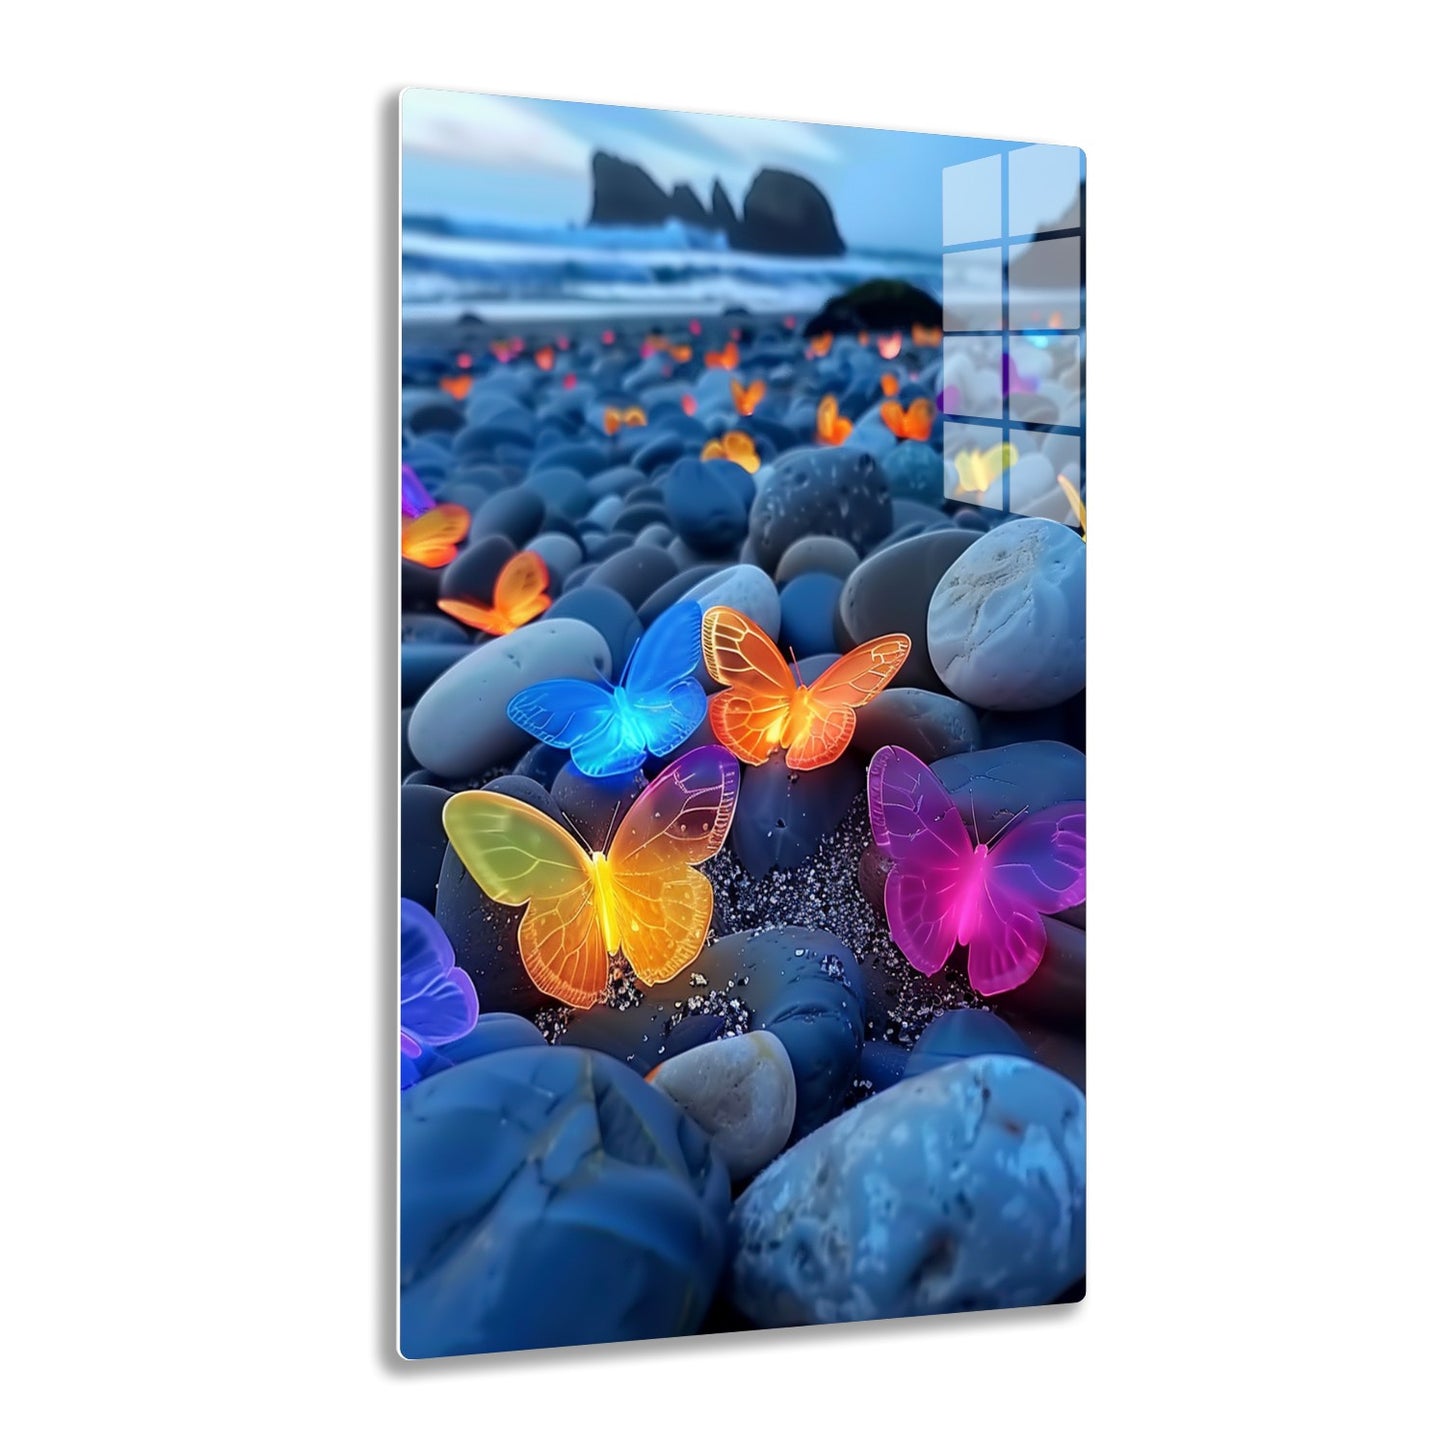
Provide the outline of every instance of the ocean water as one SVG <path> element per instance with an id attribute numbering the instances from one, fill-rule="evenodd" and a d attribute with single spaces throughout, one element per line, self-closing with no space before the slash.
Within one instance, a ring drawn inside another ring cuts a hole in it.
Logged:
<path id="1" fill-rule="evenodd" d="M 425 217 L 403 218 L 401 299 L 404 319 L 450 321 L 469 309 L 490 319 L 523 321 L 536 317 L 648 314 L 707 315 L 735 306 L 761 313 L 815 310 L 830 296 L 858 282 L 881 275 L 904 279 L 933 295 L 942 296 L 941 258 L 886 252 L 852 252 L 836 258 L 782 258 L 729 250 L 720 234 L 670 222 L 657 228 L 532 228 L 509 224 L 461 223 Z"/>

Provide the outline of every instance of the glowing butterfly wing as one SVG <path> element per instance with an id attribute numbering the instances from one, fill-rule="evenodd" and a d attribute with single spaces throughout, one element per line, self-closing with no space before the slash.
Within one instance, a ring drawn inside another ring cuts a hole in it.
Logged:
<path id="1" fill-rule="evenodd" d="M 457 554 L 456 543 L 466 536 L 471 519 L 466 508 L 453 504 L 442 504 L 404 523 L 401 534 L 401 553 L 406 558 L 430 568 L 446 566 Z"/>
<path id="2" fill-rule="evenodd" d="M 414 1059 L 422 1054 L 422 1046 L 445 1043 L 467 1034 L 478 1018 L 478 999 L 471 978 L 456 965 L 453 947 L 434 917 L 422 905 L 405 898 L 401 900 L 400 935 L 400 959 L 401 1051 Z"/>
<path id="3" fill-rule="evenodd" d="M 968 967 L 970 983 L 987 996 L 1016 988 L 1032 976 L 1042 958 L 1046 937 L 1040 914 L 1057 912 L 1085 901 L 1085 804 L 1068 803 L 1041 811 L 1009 828 L 983 861 L 985 871 L 982 908 L 969 948 Z"/>
<path id="4" fill-rule="evenodd" d="M 443 808 L 443 827 L 456 853 L 481 890 L 497 902 L 510 906 L 527 905 L 517 933 L 522 961 L 529 976 L 540 990 L 572 1006 L 587 1007 L 596 1001 L 608 982 L 607 954 L 596 916 L 594 880 L 590 862 L 578 844 L 553 820 L 529 805 L 500 793 L 473 791 L 453 795 Z"/>
<path id="5" fill-rule="evenodd" d="M 633 804 L 620 825 L 609 854 L 613 892 L 623 951 L 640 980 L 651 986 L 669 980 L 697 957 L 703 946 L 714 908 L 709 879 L 693 869 L 720 851 L 731 825 L 739 789 L 739 766 L 725 748 L 711 745 L 694 749 L 664 769 Z"/>
<path id="6" fill-rule="evenodd" d="M 455 598 L 440 598 L 437 602 L 438 609 L 467 626 L 494 636 L 504 635 L 515 629 L 498 609 Z"/>
<path id="7" fill-rule="evenodd" d="M 551 603 L 547 594 L 548 574 L 545 563 L 536 553 L 524 550 L 515 554 L 504 565 L 496 583 L 494 600 L 496 609 L 509 623 L 509 630 L 514 630 L 544 612 Z"/>
<path id="8" fill-rule="evenodd" d="M 874 699 L 896 675 L 909 654 L 911 639 L 905 634 L 889 634 L 862 645 L 832 664 L 806 692 L 810 727 L 787 751 L 788 766 L 805 771 L 830 764 L 847 748 L 856 726 L 856 709 Z"/>
<path id="9" fill-rule="evenodd" d="M 728 689 L 709 699 L 708 710 L 715 734 L 740 760 L 753 764 L 763 763 L 776 747 L 788 721 L 798 687 L 776 646 L 764 631 L 744 615 L 724 606 L 709 608 L 702 625 L 702 652 L 709 674 Z"/>
<path id="10" fill-rule="evenodd" d="M 967 884 L 976 865 L 971 842 L 950 796 L 930 769 L 906 749 L 890 746 L 880 749 L 869 763 L 867 788 L 870 822 L 876 843 L 894 863 L 885 885 L 885 911 L 893 938 L 911 965 L 930 976 L 941 969 L 957 943 L 959 928 L 967 903 Z"/>
<path id="11" fill-rule="evenodd" d="M 407 518 L 414 518 L 436 507 L 436 503 L 412 467 L 403 463 L 401 470 L 401 512 Z"/>
<path id="12" fill-rule="evenodd" d="M 507 706 L 508 717 L 521 728 L 551 746 L 569 750 L 578 768 L 590 776 L 609 776 L 638 768 L 645 755 L 644 749 L 628 736 L 612 690 L 598 683 L 566 678 L 546 680 L 521 690 Z"/>
<path id="13" fill-rule="evenodd" d="M 702 722 L 706 709 L 706 696 L 693 674 L 701 658 L 702 608 L 695 602 L 684 601 L 673 605 L 658 617 L 639 640 L 627 662 L 619 686 L 633 719 L 642 732 L 641 742 L 653 756 L 664 757 L 682 744 Z"/>

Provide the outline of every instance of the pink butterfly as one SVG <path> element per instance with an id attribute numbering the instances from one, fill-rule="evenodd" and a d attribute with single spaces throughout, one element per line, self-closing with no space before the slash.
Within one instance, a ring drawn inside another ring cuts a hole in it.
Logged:
<path id="1" fill-rule="evenodd" d="M 943 784 L 921 760 L 901 747 L 887 746 L 874 754 L 868 769 L 869 816 L 875 840 L 894 865 L 885 885 L 885 910 L 891 934 L 911 965 L 928 976 L 940 971 L 956 944 L 968 946 L 968 978 L 979 994 L 992 995 L 1019 987 L 1037 970 L 1046 944 L 1041 913 L 1055 913 L 1085 901 L 1085 805 L 1081 802 L 1054 806 L 1012 824 L 992 845 L 974 841 Z"/>

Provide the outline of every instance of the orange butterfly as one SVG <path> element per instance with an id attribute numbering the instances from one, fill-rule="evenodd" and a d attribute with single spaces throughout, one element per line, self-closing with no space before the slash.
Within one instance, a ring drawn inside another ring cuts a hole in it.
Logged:
<path id="1" fill-rule="evenodd" d="M 453 375 L 440 378 L 439 383 L 440 388 L 457 401 L 464 401 L 472 388 L 472 377 L 467 375 Z"/>
<path id="2" fill-rule="evenodd" d="M 812 685 L 804 686 L 795 678 L 770 637 L 746 616 L 722 605 L 705 612 L 702 630 L 703 656 L 710 675 L 726 688 L 709 699 L 709 715 L 714 734 L 745 763 L 762 764 L 777 748 L 785 748 L 787 765 L 796 770 L 812 770 L 837 760 L 848 745 L 856 725 L 856 709 L 871 701 L 889 684 L 907 657 L 912 643 L 906 634 L 889 634 L 862 645 L 832 664 Z"/>
<path id="3" fill-rule="evenodd" d="M 850 420 L 840 415 L 836 396 L 827 393 L 818 404 L 816 425 L 817 437 L 819 443 L 837 445 L 845 441 L 852 432 L 853 424 Z"/>
<path id="4" fill-rule="evenodd" d="M 722 459 L 733 461 L 751 474 L 757 472 L 761 464 L 751 435 L 740 431 L 728 431 L 719 439 L 710 439 L 703 447 L 700 454 L 701 460 Z"/>
<path id="5" fill-rule="evenodd" d="M 815 357 L 825 357 L 829 354 L 833 339 L 831 333 L 821 333 L 808 343 L 808 352 Z"/>
<path id="6" fill-rule="evenodd" d="M 695 397 L 689 393 L 684 393 L 681 398 L 680 405 L 683 412 L 690 417 L 696 415 L 697 405 Z"/>
<path id="7" fill-rule="evenodd" d="M 897 438 L 926 441 L 930 435 L 935 415 L 935 407 L 927 398 L 919 397 L 905 411 L 901 404 L 895 400 L 884 402 L 880 409 L 880 417 Z"/>
<path id="8" fill-rule="evenodd" d="M 885 396 L 889 398 L 896 397 L 900 385 L 898 377 L 893 372 L 884 372 L 881 378 L 881 388 Z"/>
<path id="9" fill-rule="evenodd" d="M 880 337 L 878 341 L 878 350 L 881 357 L 888 360 L 896 358 L 902 349 L 902 337 L 900 333 L 893 334 Z"/>
<path id="10" fill-rule="evenodd" d="M 729 340 L 722 350 L 705 352 L 705 362 L 708 367 L 732 370 L 739 364 L 740 356 L 736 343 Z"/>
<path id="11" fill-rule="evenodd" d="M 534 359 L 537 366 L 544 371 L 551 371 L 555 363 L 555 350 L 549 346 L 544 346 L 535 352 Z"/>
<path id="12" fill-rule="evenodd" d="M 433 569 L 445 566 L 457 555 L 456 543 L 466 536 L 470 523 L 470 515 L 466 508 L 456 504 L 442 504 L 402 523 L 401 551 L 404 558 Z"/>
<path id="13" fill-rule="evenodd" d="M 639 407 L 634 406 L 623 409 L 609 407 L 604 410 L 603 428 L 607 435 L 613 436 L 623 427 L 636 427 L 646 425 L 647 419 L 645 412 Z"/>
<path id="14" fill-rule="evenodd" d="M 915 346 L 922 347 L 928 347 L 937 346 L 941 344 L 943 334 L 940 328 L 930 327 L 915 323 L 912 328 L 912 339 Z"/>
<path id="15" fill-rule="evenodd" d="M 736 378 L 731 381 L 732 398 L 736 409 L 741 415 L 748 416 L 752 415 L 758 403 L 766 393 L 766 383 L 761 379 L 756 379 L 745 388 Z"/>
<path id="16" fill-rule="evenodd" d="M 725 749 L 714 745 L 694 749 L 664 769 L 626 813 L 607 851 L 586 852 L 561 826 L 540 810 L 500 792 L 470 791 L 453 795 L 443 808 L 443 827 L 460 860 L 483 892 L 500 904 L 527 907 L 517 931 L 522 963 L 537 988 L 568 1005 L 585 1008 L 597 1002 L 608 982 L 609 957 L 623 954 L 642 983 L 655 986 L 674 977 L 700 954 L 713 913 L 713 886 L 695 867 L 719 853 L 731 825 L 739 790 L 739 768 Z"/>
<path id="17" fill-rule="evenodd" d="M 547 595 L 548 575 L 545 564 L 537 554 L 522 550 L 509 558 L 502 568 L 494 587 L 493 606 L 488 607 L 460 599 L 442 598 L 436 604 L 443 611 L 469 627 L 494 635 L 506 635 L 547 610 L 553 600 Z"/>
<path id="18" fill-rule="evenodd" d="M 666 345 L 665 348 L 676 362 L 683 363 L 691 360 L 692 354 L 692 347 L 687 344 Z"/>

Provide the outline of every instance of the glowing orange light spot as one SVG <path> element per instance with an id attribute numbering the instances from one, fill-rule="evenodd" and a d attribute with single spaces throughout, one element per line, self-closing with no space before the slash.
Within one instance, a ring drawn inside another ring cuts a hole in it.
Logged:
<path id="1" fill-rule="evenodd" d="M 809 342 L 808 349 L 809 353 L 817 358 L 826 357 L 831 349 L 833 338 L 830 333 L 821 333 Z"/>
<path id="2" fill-rule="evenodd" d="M 881 388 L 885 396 L 891 398 L 896 396 L 899 390 L 899 378 L 893 372 L 885 372 L 881 379 Z"/>
<path id="3" fill-rule="evenodd" d="M 647 420 L 645 413 L 641 407 L 617 408 L 608 407 L 604 410 L 603 427 L 608 436 L 613 436 L 624 427 L 635 427 L 645 425 Z"/>
<path id="4" fill-rule="evenodd" d="M 880 337 L 878 343 L 878 350 L 881 357 L 888 360 L 892 360 L 898 356 L 902 348 L 902 337 L 900 333 L 895 333 L 891 335 Z"/>
<path id="5" fill-rule="evenodd" d="M 732 399 L 739 414 L 750 417 L 766 392 L 766 383 L 761 379 L 756 379 L 744 387 L 737 379 L 733 379 L 731 386 Z"/>
<path id="6" fill-rule="evenodd" d="M 440 378 L 439 383 L 440 388 L 457 401 L 465 400 L 472 387 L 472 377 L 465 375 L 453 375 Z"/>
<path id="7" fill-rule="evenodd" d="M 735 369 L 739 362 L 740 357 L 736 343 L 731 340 L 719 351 L 705 352 L 706 365 L 711 368 L 718 368 L 730 370 Z"/>
<path id="8" fill-rule="evenodd" d="M 616 341 L 615 332 L 609 328 L 604 330 L 601 334 L 601 341 L 604 346 L 611 346 Z"/>
<path id="9" fill-rule="evenodd" d="M 860 347 L 866 347 L 869 343 L 869 333 L 866 331 L 859 331 L 857 339 Z"/>
<path id="10" fill-rule="evenodd" d="M 696 398 L 692 394 L 688 393 L 682 396 L 680 404 L 682 409 L 687 416 L 696 416 L 697 406 Z"/>
<path id="11" fill-rule="evenodd" d="M 509 343 L 505 340 L 496 340 L 490 343 L 489 349 L 497 361 L 504 364 L 511 360 L 513 353 Z"/>
<path id="12" fill-rule="evenodd" d="M 880 417 L 893 434 L 901 439 L 928 440 L 936 412 L 934 405 L 926 398 L 919 397 L 905 410 L 897 400 L 885 402 L 880 409 Z"/>
<path id="13" fill-rule="evenodd" d="M 534 358 L 536 364 L 542 371 L 551 371 L 555 363 L 555 353 L 553 348 L 544 346 L 536 351 Z"/>
<path id="14" fill-rule="evenodd" d="M 1050 329 L 1062 329 L 1064 324 L 1062 315 L 1059 311 L 1054 311 L 1049 315 L 1048 325 Z"/>
<path id="15" fill-rule="evenodd" d="M 922 347 L 928 347 L 937 346 L 941 344 L 943 334 L 941 328 L 929 327 L 918 324 L 914 324 L 912 328 L 912 339 L 915 346 Z"/>
<path id="16" fill-rule="evenodd" d="M 817 437 L 820 443 L 834 445 L 840 444 L 848 438 L 853 428 L 852 422 L 839 414 L 838 402 L 833 394 L 823 396 L 818 406 L 816 420 Z"/>
<path id="17" fill-rule="evenodd" d="M 471 354 L 467 352 L 460 352 L 456 358 L 456 365 L 461 369 L 470 369 L 473 365 L 473 358 Z"/>
<path id="18" fill-rule="evenodd" d="M 761 464 L 752 438 L 746 433 L 739 431 L 728 431 L 722 438 L 711 440 L 705 444 L 700 454 L 702 460 L 723 459 L 734 462 L 750 473 L 756 473 Z"/>
<path id="19" fill-rule="evenodd" d="M 692 346 L 685 344 L 670 345 L 668 349 L 675 362 L 683 363 L 692 359 Z"/>
<path id="20" fill-rule="evenodd" d="M 574 389 L 577 384 L 577 377 L 575 373 L 568 373 L 564 378 L 562 383 L 564 388 L 569 390 Z"/>
<path id="21" fill-rule="evenodd" d="M 688 322 L 690 334 L 697 336 L 701 334 L 702 330 L 702 325 L 699 319 L 693 319 Z"/>

